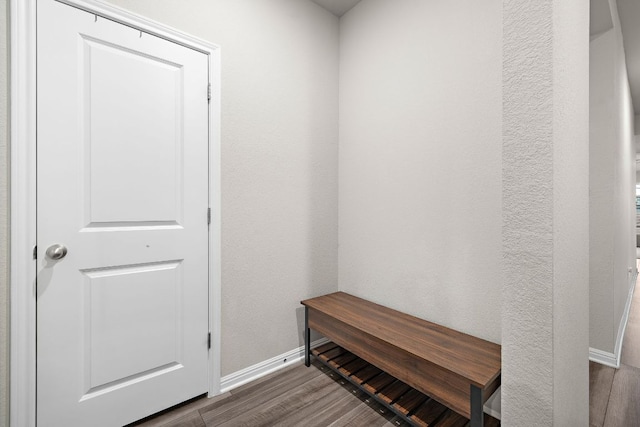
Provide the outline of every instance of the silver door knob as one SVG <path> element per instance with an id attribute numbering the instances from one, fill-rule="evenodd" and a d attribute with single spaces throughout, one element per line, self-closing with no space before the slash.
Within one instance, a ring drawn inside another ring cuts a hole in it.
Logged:
<path id="1" fill-rule="evenodd" d="M 63 258 L 67 255 L 68 250 L 67 249 L 64 245 L 60 244 L 55 244 L 51 246 L 46 250 L 46 256 L 51 259 L 54 260 L 59 260 Z"/>

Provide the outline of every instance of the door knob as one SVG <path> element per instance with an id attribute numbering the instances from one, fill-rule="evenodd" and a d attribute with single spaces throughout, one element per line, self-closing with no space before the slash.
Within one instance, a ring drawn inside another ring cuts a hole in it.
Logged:
<path id="1" fill-rule="evenodd" d="M 51 246 L 46 250 L 46 256 L 53 260 L 59 260 L 63 258 L 67 255 L 68 250 L 67 250 L 66 246 L 65 246 L 61 244 L 55 244 Z"/>

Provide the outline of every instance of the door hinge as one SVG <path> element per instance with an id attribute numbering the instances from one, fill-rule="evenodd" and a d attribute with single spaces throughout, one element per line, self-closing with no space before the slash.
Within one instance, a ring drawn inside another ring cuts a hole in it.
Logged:
<path id="1" fill-rule="evenodd" d="M 211 85 L 212 84 L 208 83 L 207 88 L 207 99 L 209 103 L 211 99 Z"/>
<path id="2" fill-rule="evenodd" d="M 37 245 L 34 245 L 33 249 L 32 254 L 33 259 L 36 260 L 37 258 Z"/>
<path id="3" fill-rule="evenodd" d="M 211 349 L 211 332 L 209 332 L 208 335 L 207 341 L 208 349 Z"/>
<path id="4" fill-rule="evenodd" d="M 207 224 L 210 225 L 211 223 L 211 208 L 208 208 L 207 211 Z"/>

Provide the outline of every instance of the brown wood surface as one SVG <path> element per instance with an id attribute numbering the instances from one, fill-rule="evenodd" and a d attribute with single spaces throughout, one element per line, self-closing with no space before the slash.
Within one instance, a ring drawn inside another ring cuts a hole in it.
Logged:
<path id="1" fill-rule="evenodd" d="M 447 411 L 443 417 L 437 421 L 436 427 L 464 427 L 468 424 L 469 420 L 462 416 L 452 411 Z"/>
<path id="2" fill-rule="evenodd" d="M 354 360 L 358 357 L 352 353 L 348 352 L 345 352 L 339 356 L 328 361 L 328 362 L 331 366 L 336 368 L 336 369 Z"/>
<path id="3" fill-rule="evenodd" d="M 392 376 L 405 382 L 411 386 L 437 400 L 470 419 L 470 386 L 468 380 L 403 350 L 387 343 L 376 337 L 364 334 L 359 330 L 333 317 L 309 308 L 309 324 L 310 328 L 333 340 L 337 344 L 342 347 L 348 347 L 350 351 L 386 372 Z M 322 358 L 330 352 L 326 352 L 319 357 Z"/>
<path id="4" fill-rule="evenodd" d="M 337 347 L 338 347 L 337 344 L 333 343 L 334 342 L 329 342 L 312 349 L 313 354 L 317 356 L 318 355 L 322 353 L 324 353 Z"/>
<path id="5" fill-rule="evenodd" d="M 485 427 L 500 427 L 500 421 L 486 414 L 485 413 L 484 426 Z"/>
<path id="6" fill-rule="evenodd" d="M 388 404 L 395 402 L 397 400 L 404 394 L 410 390 L 410 386 L 399 380 L 397 380 L 389 385 L 388 385 L 378 392 L 378 397 Z"/>
<path id="7" fill-rule="evenodd" d="M 319 354 L 316 356 L 318 357 L 324 361 L 328 361 L 337 357 L 338 357 L 346 352 L 347 351 L 343 348 L 337 345 L 337 347 Z"/>
<path id="8" fill-rule="evenodd" d="M 483 391 L 483 399 L 485 403 L 496 391 L 501 384 L 501 375 L 496 378 L 497 379 L 487 386 Z"/>
<path id="9" fill-rule="evenodd" d="M 391 412 L 397 414 L 396 425 L 400 425 L 409 422 L 413 425 L 439 427 L 454 427 L 463 426 L 468 427 L 468 419 L 458 414 L 415 389 L 383 372 L 377 378 L 384 378 L 384 381 L 377 382 L 386 384 L 379 387 L 366 386 L 358 381 L 353 384 L 354 379 L 349 375 L 350 371 L 346 366 L 361 366 L 364 360 L 359 358 L 341 365 L 338 360 L 350 353 L 346 353 L 330 362 L 317 357 L 316 362 L 320 362 L 338 375 L 334 377 L 331 372 L 326 373 L 348 389 L 355 395 L 364 395 L 364 402 L 371 402 L 364 392 L 387 405 L 380 409 L 380 413 L 385 414 Z M 498 421 L 488 416 L 485 416 L 486 427 L 496 427 L 500 425 Z M 302 420 L 302 418 L 291 417 L 290 419 Z M 330 346 L 326 346 L 321 350 L 326 350 Z M 343 379 L 349 377 L 349 382 Z"/>
<path id="10" fill-rule="evenodd" d="M 406 416 L 407 415 L 415 410 L 424 402 L 429 398 L 415 389 L 411 389 L 396 401 L 393 405 L 395 409 Z"/>
<path id="11" fill-rule="evenodd" d="M 302 301 L 303 305 L 329 315 L 365 333 L 376 337 L 421 359 L 442 367 L 467 379 L 473 384 L 481 388 L 485 387 L 497 377 L 501 368 L 501 350 L 500 345 L 412 316 L 365 300 L 342 292 L 338 292 Z"/>
<path id="12" fill-rule="evenodd" d="M 382 370 L 372 365 L 368 365 L 368 366 L 352 375 L 352 379 L 357 382 L 361 384 L 366 382 L 381 374 Z"/>
<path id="13" fill-rule="evenodd" d="M 486 391 L 482 397 L 487 399 L 498 386 L 501 366 L 500 346 L 496 344 L 438 325 L 341 292 L 302 301 L 309 313 L 309 326 L 355 354 L 414 388 L 428 395 L 468 418 L 470 414 L 470 386 L 474 385 Z"/>
<path id="14" fill-rule="evenodd" d="M 416 410 L 414 414 L 410 416 L 410 419 L 417 424 L 421 426 L 428 427 L 433 425 L 434 421 L 436 421 L 444 412 L 448 410 L 445 406 L 436 401 L 432 399 L 430 399 L 424 403 Z"/>
<path id="15" fill-rule="evenodd" d="M 396 380 L 393 376 L 381 371 L 381 373 L 365 382 L 363 385 L 364 388 L 372 393 L 378 393 L 382 389 Z"/>
<path id="16" fill-rule="evenodd" d="M 351 362 L 344 365 L 340 366 L 339 371 L 347 376 L 352 376 L 361 370 L 371 365 L 367 362 L 361 358 L 357 358 L 357 359 Z"/>

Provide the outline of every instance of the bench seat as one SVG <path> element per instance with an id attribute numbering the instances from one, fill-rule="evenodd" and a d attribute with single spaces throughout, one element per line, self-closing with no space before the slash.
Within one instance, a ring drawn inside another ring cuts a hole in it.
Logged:
<path id="1" fill-rule="evenodd" d="M 311 329 L 315 330 L 355 355 L 469 419 L 473 427 L 482 426 L 484 417 L 482 407 L 485 401 L 500 385 L 501 349 L 499 345 L 362 299 L 343 292 L 337 292 L 300 302 L 305 306 L 306 334 L 306 346 L 305 361 L 308 365 L 311 352 L 309 346 Z"/>

